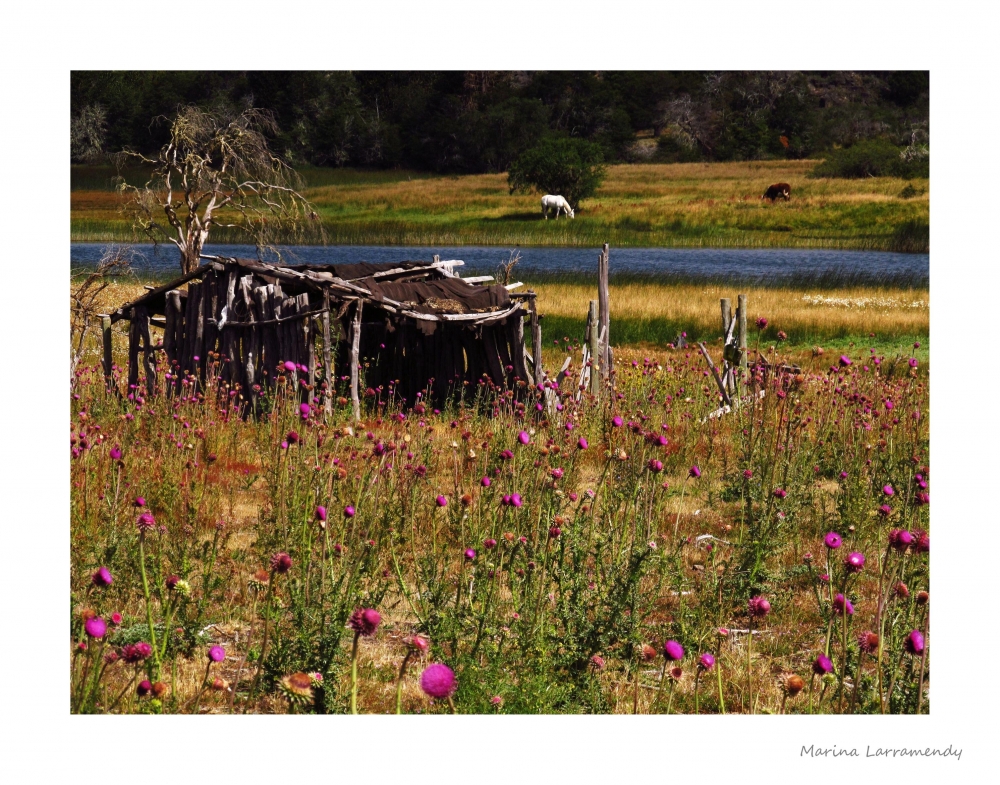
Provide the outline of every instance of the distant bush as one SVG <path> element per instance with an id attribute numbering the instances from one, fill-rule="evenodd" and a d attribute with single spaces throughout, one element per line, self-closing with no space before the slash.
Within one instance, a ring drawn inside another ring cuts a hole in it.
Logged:
<path id="1" fill-rule="evenodd" d="M 665 163 L 684 163 L 700 160 L 700 151 L 680 134 L 669 129 L 657 138 L 656 160 Z"/>
<path id="2" fill-rule="evenodd" d="M 561 137 L 548 137 L 518 157 L 511 166 L 508 175 L 509 192 L 537 190 L 546 193 L 562 195 L 575 210 L 582 199 L 592 196 L 603 181 L 606 174 L 603 152 L 600 145 L 582 139 Z"/>
<path id="3" fill-rule="evenodd" d="M 929 149 L 925 146 L 917 146 L 899 147 L 888 140 L 876 139 L 859 142 L 849 147 L 832 151 L 810 174 L 811 177 L 863 178 L 872 177 L 929 178 Z"/>

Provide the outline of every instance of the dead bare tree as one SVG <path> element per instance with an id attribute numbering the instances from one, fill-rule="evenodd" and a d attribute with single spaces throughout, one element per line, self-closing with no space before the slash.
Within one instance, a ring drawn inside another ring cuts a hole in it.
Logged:
<path id="1" fill-rule="evenodd" d="M 246 234 L 262 254 L 264 248 L 274 249 L 276 241 L 295 241 L 308 232 L 323 233 L 319 216 L 301 192 L 302 182 L 286 162 L 270 150 L 267 137 L 278 130 L 272 113 L 251 107 L 235 114 L 224 109 L 208 110 L 193 106 L 181 107 L 170 126 L 170 140 L 153 159 L 129 149 L 115 156 L 120 172 L 125 164 L 138 162 L 153 168 L 149 180 L 142 186 L 130 185 L 119 175 L 118 190 L 126 199 L 124 209 L 132 215 L 134 228 L 157 242 L 170 241 L 180 250 L 182 274 L 198 267 L 201 254 L 213 226 L 232 228 Z"/>
<path id="2" fill-rule="evenodd" d="M 100 308 L 99 297 L 113 280 L 123 278 L 135 279 L 133 264 L 136 252 L 130 246 L 108 245 L 95 268 L 85 273 L 71 289 L 71 390 L 76 384 L 76 371 L 83 353 L 85 339 L 89 332 L 91 324 L 97 319 Z"/>

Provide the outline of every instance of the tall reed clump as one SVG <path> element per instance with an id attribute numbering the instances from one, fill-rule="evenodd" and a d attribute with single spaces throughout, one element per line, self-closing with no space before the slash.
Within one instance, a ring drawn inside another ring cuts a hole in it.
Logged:
<path id="1" fill-rule="evenodd" d="M 927 374 L 915 357 L 896 362 L 872 352 L 816 357 L 799 372 L 781 371 L 781 345 L 760 343 L 770 365 L 752 364 L 745 382 L 754 395 L 731 413 L 709 419 L 720 397 L 698 353 L 668 347 L 652 356 L 617 350 L 614 384 L 597 399 L 565 382 L 550 409 L 538 389 L 496 390 L 485 384 L 444 405 L 402 400 L 392 386 L 364 390 L 363 422 L 353 422 L 343 378 L 335 379 L 334 412 L 326 416 L 298 371 L 283 368 L 257 419 L 243 416 L 242 395 L 219 380 L 222 357 L 209 357 L 207 379 L 182 378 L 176 392 L 146 395 L 144 379 L 120 396 L 105 389 L 101 368 L 80 365 L 72 399 L 70 699 L 73 712 L 493 712 L 759 712 L 921 713 L 929 709 L 929 480 Z"/>

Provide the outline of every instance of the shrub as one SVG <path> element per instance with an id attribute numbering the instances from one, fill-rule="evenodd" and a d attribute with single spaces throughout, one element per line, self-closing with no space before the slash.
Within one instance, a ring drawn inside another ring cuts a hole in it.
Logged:
<path id="1" fill-rule="evenodd" d="M 929 152 L 925 150 L 919 155 L 912 155 L 910 147 L 900 148 L 887 140 L 876 139 L 859 142 L 849 147 L 832 151 L 825 160 L 812 170 L 809 176 L 816 177 L 861 178 L 894 176 L 904 178 L 929 177 Z"/>
<path id="2" fill-rule="evenodd" d="M 522 154 L 510 167 L 508 178 L 511 193 L 535 191 L 562 195 L 575 210 L 580 201 L 593 195 L 602 182 L 606 174 L 601 146 L 581 139 L 558 137 L 548 137 L 535 147 Z"/>

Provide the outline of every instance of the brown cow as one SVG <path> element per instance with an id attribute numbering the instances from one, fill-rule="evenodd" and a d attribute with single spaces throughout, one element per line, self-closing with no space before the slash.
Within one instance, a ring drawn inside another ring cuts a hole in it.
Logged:
<path id="1" fill-rule="evenodd" d="M 777 183 L 769 186 L 761 197 L 761 199 L 767 200 L 772 202 L 779 198 L 788 201 L 790 197 L 791 186 L 787 183 Z"/>

